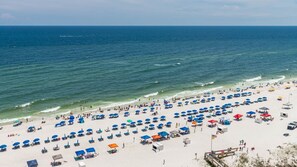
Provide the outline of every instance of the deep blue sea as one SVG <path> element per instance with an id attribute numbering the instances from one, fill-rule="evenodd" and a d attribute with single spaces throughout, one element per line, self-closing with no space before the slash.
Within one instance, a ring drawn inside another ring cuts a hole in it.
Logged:
<path id="1" fill-rule="evenodd" d="M 42 113 L 51 113 L 72 110 L 81 106 L 104 106 L 116 103 L 126 102 L 145 97 L 156 98 L 161 98 L 173 96 L 177 94 L 183 95 L 193 91 L 212 89 L 245 81 L 279 79 L 294 77 L 297 70 L 297 27 L 149 27 L 68 27 L 58 26 L 42 27 L 18 26 L 14 27 L 6 26 L 0 28 L 0 119 L 20 117 Z"/>

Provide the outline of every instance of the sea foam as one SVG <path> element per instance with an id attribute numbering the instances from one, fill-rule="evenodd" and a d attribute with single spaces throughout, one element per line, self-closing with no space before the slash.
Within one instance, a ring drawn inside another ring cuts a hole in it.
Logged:
<path id="1" fill-rule="evenodd" d="M 57 107 L 51 108 L 44 110 L 43 110 L 39 112 L 46 113 L 58 111 L 61 107 L 59 106 Z"/>
<path id="2" fill-rule="evenodd" d="M 244 81 L 248 82 L 252 82 L 257 81 L 262 79 L 262 76 L 261 75 L 253 78 L 247 79 Z"/>
<path id="3" fill-rule="evenodd" d="M 158 92 L 153 92 L 155 93 L 151 93 L 143 96 L 146 98 L 154 96 L 156 96 L 160 93 Z"/>

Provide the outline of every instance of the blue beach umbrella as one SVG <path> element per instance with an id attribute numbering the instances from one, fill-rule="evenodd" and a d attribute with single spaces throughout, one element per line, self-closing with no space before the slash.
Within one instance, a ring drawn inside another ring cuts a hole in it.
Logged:
<path id="1" fill-rule="evenodd" d="M 40 139 L 38 138 L 36 138 L 32 141 L 35 143 L 40 141 Z"/>
<path id="2" fill-rule="evenodd" d="M 58 136 L 59 135 L 54 135 L 53 134 L 52 139 L 56 139 Z"/>
<path id="3" fill-rule="evenodd" d="M 27 144 L 31 141 L 30 140 L 27 140 L 23 141 L 23 144 Z"/>
<path id="4" fill-rule="evenodd" d="M 250 111 L 245 114 L 252 115 L 257 113 L 253 111 L 252 111 Z"/>
<path id="5" fill-rule="evenodd" d="M 151 127 L 152 127 L 156 126 L 153 124 L 148 125 Z"/>
<path id="6" fill-rule="evenodd" d="M 80 134 L 84 133 L 84 130 L 81 130 L 77 132 Z"/>
<path id="7" fill-rule="evenodd" d="M 0 149 L 4 149 L 7 148 L 7 145 L 4 144 L 0 146 Z"/>
<path id="8" fill-rule="evenodd" d="M 13 146 L 15 147 L 20 145 L 20 142 L 17 142 L 13 143 Z"/>

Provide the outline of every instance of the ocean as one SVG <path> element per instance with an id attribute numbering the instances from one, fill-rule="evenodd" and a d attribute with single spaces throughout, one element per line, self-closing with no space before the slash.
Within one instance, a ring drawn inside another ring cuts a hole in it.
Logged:
<path id="1" fill-rule="evenodd" d="M 137 26 L 133 27 L 125 26 L 114 27 L 110 26 L 35 26 L 1 26 L 0 34 L 0 121 L 29 116 L 48 115 L 78 110 L 82 107 L 101 107 L 137 101 L 138 98 L 144 99 L 155 98 L 160 99 L 175 96 L 183 96 L 203 91 L 214 90 L 242 82 L 256 82 L 272 80 L 281 80 L 295 77 L 297 69 L 297 27 L 179 27 L 153 26 L 145 27 Z"/>

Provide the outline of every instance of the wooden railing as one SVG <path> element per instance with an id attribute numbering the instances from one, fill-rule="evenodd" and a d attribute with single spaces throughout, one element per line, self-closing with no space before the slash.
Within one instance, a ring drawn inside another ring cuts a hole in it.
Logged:
<path id="1" fill-rule="evenodd" d="M 220 159 L 226 157 L 230 156 L 235 155 L 235 152 L 239 149 L 237 148 L 228 148 L 230 149 L 218 150 L 210 152 L 206 152 L 204 155 L 204 160 L 208 162 L 211 166 L 218 167 L 227 167 L 229 166 Z"/>

